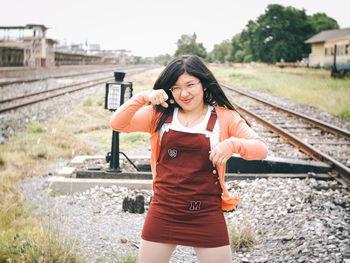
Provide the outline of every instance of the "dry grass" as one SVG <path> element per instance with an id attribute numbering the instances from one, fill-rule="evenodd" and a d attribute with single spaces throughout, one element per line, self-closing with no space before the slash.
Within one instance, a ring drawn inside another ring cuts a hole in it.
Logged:
<path id="1" fill-rule="evenodd" d="M 93 97 L 85 99 L 76 109 L 62 118 L 40 122 L 34 122 L 28 125 L 26 131 L 15 134 L 0 146 L 0 262 L 85 262 L 79 257 L 75 247 L 75 242 L 66 237 L 60 229 L 47 225 L 47 221 L 34 215 L 31 207 L 25 204 L 21 195 L 13 185 L 16 180 L 30 176 L 41 176 L 48 173 L 58 160 L 67 161 L 77 155 L 91 155 L 103 149 L 107 152 L 110 148 L 111 132 L 109 121 L 111 113 L 103 108 L 104 95 L 102 92 Z M 135 93 L 147 89 L 151 89 L 155 79 L 159 73 L 155 70 L 150 73 L 137 76 L 137 81 L 132 80 L 134 84 Z M 149 139 L 147 135 L 136 135 L 132 137 L 125 137 L 127 148 L 139 143 Z M 128 255 L 116 262 L 135 262 L 136 256 Z"/>
<path id="2" fill-rule="evenodd" d="M 133 79 L 133 85 L 134 93 L 135 95 L 138 91 L 139 92 L 147 90 L 151 90 L 156 79 L 163 69 L 164 68 L 157 68 L 155 69 L 154 69 L 139 75 L 138 77 Z"/>
<path id="3" fill-rule="evenodd" d="M 253 229 L 251 227 L 249 220 L 245 219 L 240 222 L 233 224 L 229 226 L 229 233 L 231 246 L 233 251 L 236 252 L 240 251 L 243 248 L 252 248 L 253 246 L 256 242 Z"/>
<path id="4" fill-rule="evenodd" d="M 0 146 L 2 165 L 0 175 L 0 262 L 78 262 L 77 252 L 75 250 L 74 244 L 67 238 L 60 235 L 60 231 L 44 227 L 42 222 L 37 217 L 32 215 L 32 211 L 28 206 L 24 204 L 22 196 L 12 184 L 18 179 L 30 176 L 44 175 L 51 163 L 61 159 L 68 159 L 77 154 L 89 154 L 91 151 L 87 144 L 81 141 L 76 140 L 73 133 L 59 122 L 50 121 L 46 123 L 31 123 L 25 132 L 18 133 L 11 137 L 5 144 Z"/>
<path id="5" fill-rule="evenodd" d="M 330 72 L 322 69 L 300 68 L 285 68 L 281 69 L 273 66 L 246 66 L 239 67 L 237 65 L 230 67 L 213 67 L 211 68 L 214 73 L 221 81 L 246 88 L 258 90 L 267 92 L 273 95 L 285 97 L 298 102 L 312 105 L 320 109 L 336 116 L 350 120 L 350 79 L 334 79 L 330 77 Z"/>

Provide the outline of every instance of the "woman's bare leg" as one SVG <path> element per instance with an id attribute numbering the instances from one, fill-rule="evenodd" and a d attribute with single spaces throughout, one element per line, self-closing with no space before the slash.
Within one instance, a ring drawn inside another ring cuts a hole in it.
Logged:
<path id="1" fill-rule="evenodd" d="M 172 254 L 176 247 L 176 245 L 172 244 L 161 243 L 148 241 L 141 239 L 141 241 L 139 253 L 139 263 L 168 263 Z"/>
<path id="2" fill-rule="evenodd" d="M 201 248 L 195 247 L 194 249 L 200 261 L 200 263 L 212 263 L 216 262 L 225 263 L 231 263 L 232 261 L 232 254 L 230 244 L 226 246 L 217 247 L 211 248 Z"/>

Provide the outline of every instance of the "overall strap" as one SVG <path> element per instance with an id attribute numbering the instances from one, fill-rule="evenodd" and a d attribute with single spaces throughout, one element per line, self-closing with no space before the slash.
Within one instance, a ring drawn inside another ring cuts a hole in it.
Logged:
<path id="1" fill-rule="evenodd" d="M 217 114 L 215 108 L 213 108 L 211 112 L 211 114 L 207 125 L 206 130 L 211 131 L 213 131 L 217 118 Z"/>

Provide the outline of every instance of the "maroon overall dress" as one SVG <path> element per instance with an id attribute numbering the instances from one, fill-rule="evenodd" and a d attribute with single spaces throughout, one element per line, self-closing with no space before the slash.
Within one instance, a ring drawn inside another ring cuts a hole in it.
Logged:
<path id="1" fill-rule="evenodd" d="M 196 247 L 216 247 L 229 245 L 229 239 L 225 219 L 221 207 L 221 198 L 222 190 L 218 179 L 217 170 L 209 159 L 210 144 L 210 140 L 205 134 L 181 132 L 170 129 L 168 132 L 164 132 L 161 143 L 160 153 L 156 169 L 157 173 L 153 198 L 143 227 L 142 238 L 149 241 Z M 212 110 L 207 126 L 207 130 L 212 131 L 214 127 L 217 117 L 215 110 Z M 172 115 L 166 121 L 167 124 L 172 121 Z"/>

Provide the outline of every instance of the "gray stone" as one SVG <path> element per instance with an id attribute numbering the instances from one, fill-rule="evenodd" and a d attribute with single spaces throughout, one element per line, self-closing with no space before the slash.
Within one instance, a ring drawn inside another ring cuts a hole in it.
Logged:
<path id="1" fill-rule="evenodd" d="M 340 200 L 350 200 L 350 192 L 342 188 L 330 189 L 333 193 L 313 190 L 313 183 L 319 184 L 318 180 L 280 179 L 263 179 L 227 182 L 231 195 L 237 195 L 238 188 L 241 195 L 241 201 L 237 209 L 233 212 L 224 214 L 228 225 L 250 226 L 257 242 L 253 247 L 233 254 L 233 262 L 238 263 L 245 259 L 249 262 L 324 262 L 327 257 L 332 262 L 341 262 L 342 257 L 346 258 L 346 250 L 342 246 L 347 243 L 349 224 L 348 212 L 344 209 L 337 210 L 325 209 L 324 204 L 331 209 L 335 197 Z M 60 213 L 67 217 L 68 224 L 66 227 L 72 235 L 78 238 L 77 248 L 87 255 L 91 255 L 91 262 L 95 262 L 105 255 L 108 261 L 113 261 L 109 256 L 111 251 L 119 251 L 123 253 L 129 251 L 137 252 L 145 214 L 135 214 L 122 212 L 122 202 L 125 197 L 133 197 L 137 194 L 142 194 L 147 202 L 151 199 L 152 191 L 144 189 L 136 191 L 122 186 L 100 187 L 94 186 L 89 190 L 85 189 L 82 193 L 78 194 L 55 196 L 50 196 L 50 201 Z M 47 202 L 47 178 L 26 179 L 22 184 L 29 200 L 37 203 L 45 211 Z M 185 262 L 199 262 L 192 248 L 179 246 L 175 251 L 171 259 L 170 263 Z M 311 202 L 305 202 L 305 193 L 309 193 Z M 288 209 L 295 209 L 293 213 L 283 213 Z M 125 243 L 118 242 L 123 238 L 129 241 Z M 98 246 L 91 245 L 99 240 Z"/>

